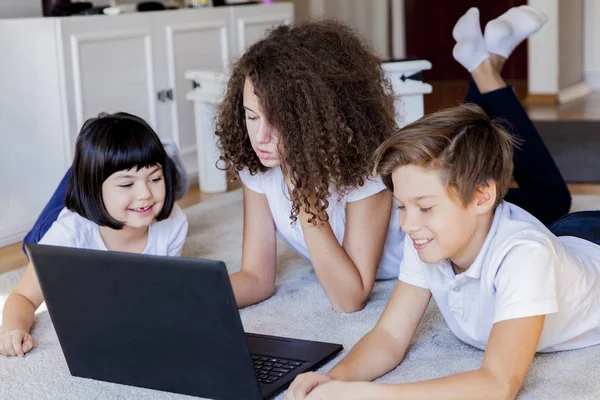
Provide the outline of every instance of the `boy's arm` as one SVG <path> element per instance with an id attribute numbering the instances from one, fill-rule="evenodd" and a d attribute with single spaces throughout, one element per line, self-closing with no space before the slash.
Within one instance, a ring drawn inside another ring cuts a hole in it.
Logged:
<path id="1" fill-rule="evenodd" d="M 372 380 L 386 373 L 396 367 L 403 359 L 406 351 L 431 298 L 431 291 L 404 282 L 399 280 L 377 325 L 364 337 L 357 344 L 342 361 L 331 370 L 327 376 L 315 373 L 308 373 L 298 376 L 287 391 L 286 399 L 301 400 L 317 386 L 332 379 L 345 381 L 358 380 Z"/>
<path id="2" fill-rule="evenodd" d="M 438 379 L 407 384 L 392 385 L 376 384 L 365 384 L 360 387 L 360 398 L 365 400 L 372 399 L 395 399 L 399 398 L 422 399 L 438 398 L 451 399 L 481 399 L 483 394 L 489 399 L 514 399 L 518 392 L 524 380 L 535 354 L 546 316 L 535 316 L 498 322 L 493 327 L 482 364 L 478 370 L 461 373 Z M 316 398 L 323 397 L 317 391 Z M 324 384 L 322 389 L 327 389 Z"/>
<path id="3" fill-rule="evenodd" d="M 385 374 L 399 365 L 403 358 L 431 298 L 431 293 L 428 289 L 424 289 L 399 280 L 380 319 L 375 327 L 357 343 L 345 358 L 328 373 L 331 378 L 346 381 L 370 381 Z"/>

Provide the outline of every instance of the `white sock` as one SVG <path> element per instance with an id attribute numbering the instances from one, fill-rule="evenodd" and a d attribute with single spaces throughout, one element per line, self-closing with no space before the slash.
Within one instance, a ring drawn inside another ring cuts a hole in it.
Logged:
<path id="1" fill-rule="evenodd" d="M 497 54 L 507 59 L 512 52 L 521 42 L 540 29 L 547 21 L 547 16 L 543 13 L 529 6 L 519 6 L 510 9 L 499 17 L 491 21 L 486 25 L 484 38 L 487 49 L 490 53 Z"/>
<path id="2" fill-rule="evenodd" d="M 481 30 L 479 19 L 479 11 L 477 7 L 472 7 L 458 20 L 453 30 L 453 37 L 457 42 L 453 50 L 453 58 L 471 72 L 489 56 Z"/>

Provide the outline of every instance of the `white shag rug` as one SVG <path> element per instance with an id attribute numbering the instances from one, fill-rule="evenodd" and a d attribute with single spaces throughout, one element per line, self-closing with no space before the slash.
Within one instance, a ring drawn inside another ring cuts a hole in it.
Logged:
<path id="1" fill-rule="evenodd" d="M 377 282 L 367 307 L 359 313 L 343 314 L 333 312 L 309 264 L 297 255 L 280 240 L 278 246 L 278 261 L 277 290 L 273 298 L 240 311 L 246 331 L 339 343 L 344 345 L 345 351 L 321 370 L 327 371 L 376 323 L 395 284 L 394 280 Z M 22 358 L 9 358 L 0 356 L 0 399 L 183 399 L 192 397 L 74 377 L 70 375 L 47 310 L 43 306 L 38 310 L 33 333 L 39 346 Z M 483 356 L 483 352 L 461 342 L 450 332 L 432 301 L 405 360 L 400 366 L 378 381 L 389 383 L 396 383 L 426 380 L 478 368 Z M 183 256 L 224 260 L 232 273 L 240 268 L 242 232 L 242 197 L 239 189 L 186 209 L 190 228 Z M 581 350 L 536 356 L 519 397 L 521 399 L 600 399 L 600 346 Z M 22 273 L 23 269 L 0 275 L 0 308 Z M 573 210 L 600 209 L 600 196 L 583 195 L 574 197 Z"/>

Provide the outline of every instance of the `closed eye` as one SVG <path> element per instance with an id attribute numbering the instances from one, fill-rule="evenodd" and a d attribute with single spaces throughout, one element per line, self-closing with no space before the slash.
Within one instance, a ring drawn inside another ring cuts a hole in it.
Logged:
<path id="1" fill-rule="evenodd" d="M 426 213 L 430 211 L 433 207 L 430 207 L 426 208 L 420 208 L 421 212 Z"/>
<path id="2" fill-rule="evenodd" d="M 131 187 L 134 185 L 131 183 L 127 184 L 118 185 L 120 186 L 118 187 L 127 188 Z"/>

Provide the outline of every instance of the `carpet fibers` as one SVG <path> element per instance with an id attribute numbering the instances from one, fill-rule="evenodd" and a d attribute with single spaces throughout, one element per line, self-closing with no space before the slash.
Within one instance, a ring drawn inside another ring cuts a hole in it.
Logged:
<path id="1" fill-rule="evenodd" d="M 240 310 L 245 331 L 341 343 L 345 348 L 344 353 L 321 370 L 326 371 L 350 349 L 377 321 L 395 284 L 395 280 L 377 282 L 369 302 L 363 311 L 351 314 L 342 314 L 333 312 L 310 266 L 280 241 L 278 245 L 278 261 L 277 292 L 273 297 L 259 304 Z M 39 345 L 24 358 L 0 358 L 0 399 L 182 399 L 191 397 L 74 377 L 69 372 L 47 311 L 43 305 L 37 313 L 33 334 Z M 482 360 L 483 352 L 461 342 L 450 332 L 433 301 L 429 307 L 404 361 L 393 371 L 378 381 L 396 383 L 426 380 L 478 368 Z M 600 345 L 589 349 L 536 356 L 520 395 L 519 399 L 597 399 L 600 395 Z M 186 210 L 190 224 L 189 237 L 184 250 L 184 256 L 221 259 L 226 262 L 231 273 L 239 268 L 241 256 L 242 222 L 241 191 L 235 191 L 209 201 L 201 203 Z M 0 276 L 0 308 L 22 272 L 17 270 Z M 600 196 L 575 196 L 574 209 L 600 208 Z"/>

